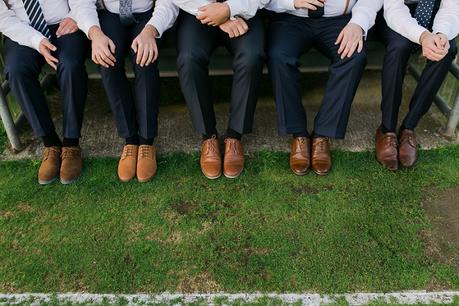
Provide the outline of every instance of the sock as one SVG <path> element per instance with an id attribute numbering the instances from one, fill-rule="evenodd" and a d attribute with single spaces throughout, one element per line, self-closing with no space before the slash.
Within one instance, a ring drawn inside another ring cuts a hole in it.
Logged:
<path id="1" fill-rule="evenodd" d="M 218 138 L 218 131 L 217 133 L 216 128 L 213 132 L 212 130 L 211 133 L 203 134 L 202 136 L 203 140 L 207 140 L 210 139 L 215 136 Z"/>
<path id="2" fill-rule="evenodd" d="M 394 133 L 395 131 L 396 130 L 389 129 L 385 126 L 382 124 L 381 125 L 381 130 L 383 134 L 390 133 Z"/>
<path id="3" fill-rule="evenodd" d="M 138 141 L 139 145 L 149 145 L 149 146 L 153 145 L 154 141 L 154 138 L 149 138 L 147 139 L 140 136 L 139 137 Z"/>
<path id="4" fill-rule="evenodd" d="M 77 138 L 64 138 L 63 141 L 63 147 L 78 147 L 79 145 L 79 139 Z"/>
<path id="5" fill-rule="evenodd" d="M 231 138 L 239 140 L 241 140 L 242 136 L 242 134 L 241 134 L 236 131 L 232 129 L 228 129 L 227 132 L 227 138 Z"/>
<path id="6" fill-rule="evenodd" d="M 125 144 L 128 145 L 139 145 L 139 137 L 138 135 L 134 135 L 136 136 L 129 137 L 125 139 Z"/>
<path id="7" fill-rule="evenodd" d="M 55 131 L 52 131 L 52 132 L 42 138 L 43 143 L 45 147 L 51 147 L 55 146 L 58 147 L 62 147 L 62 143 L 59 137 Z"/>
<path id="8" fill-rule="evenodd" d="M 305 137 L 309 138 L 310 136 L 308 132 L 307 131 L 302 133 L 297 133 L 293 134 L 293 138 L 304 137 Z"/>
<path id="9" fill-rule="evenodd" d="M 313 132 L 312 137 L 313 138 L 328 138 L 328 136 L 324 136 L 316 133 L 317 132 Z"/>

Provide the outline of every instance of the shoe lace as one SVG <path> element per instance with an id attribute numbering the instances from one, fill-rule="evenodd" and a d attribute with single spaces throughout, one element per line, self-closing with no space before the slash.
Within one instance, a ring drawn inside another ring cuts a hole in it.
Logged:
<path id="1" fill-rule="evenodd" d="M 230 151 L 234 154 L 236 155 L 239 154 L 238 148 L 236 144 L 237 144 L 237 141 L 232 139 L 226 139 L 225 141 L 228 145 L 229 146 L 228 151 Z"/>
<path id="2" fill-rule="evenodd" d="M 386 141 L 385 140 L 386 147 L 397 147 L 397 142 L 396 137 L 395 137 L 391 135 L 385 135 L 384 137 Z"/>
<path id="3" fill-rule="evenodd" d="M 77 148 L 66 148 L 62 153 L 62 159 L 64 159 L 78 157 L 79 153 L 79 149 Z"/>
<path id="4" fill-rule="evenodd" d="M 47 160 L 51 155 L 55 155 L 57 156 L 59 155 L 59 151 L 52 147 L 48 148 L 46 148 L 43 152 L 43 160 Z"/>
<path id="5" fill-rule="evenodd" d="M 322 138 L 319 138 L 318 140 L 318 144 L 317 144 L 320 151 L 324 151 L 326 150 L 326 146 L 328 143 L 329 139 L 326 137 Z"/>
<path id="6" fill-rule="evenodd" d="M 215 141 L 217 138 L 217 136 L 215 134 L 212 138 L 207 141 L 208 145 L 207 148 L 207 152 L 205 153 L 209 154 L 212 153 L 217 154 L 218 151 L 216 145 L 217 147 L 217 142 Z"/>
<path id="7" fill-rule="evenodd" d="M 126 146 L 123 151 L 123 158 L 131 157 L 134 156 L 134 151 L 132 146 Z"/>
<path id="8" fill-rule="evenodd" d="M 150 157 L 151 153 L 150 155 L 151 150 L 150 147 L 145 146 L 141 146 L 140 149 L 140 150 L 139 154 L 141 158 L 146 158 Z"/>

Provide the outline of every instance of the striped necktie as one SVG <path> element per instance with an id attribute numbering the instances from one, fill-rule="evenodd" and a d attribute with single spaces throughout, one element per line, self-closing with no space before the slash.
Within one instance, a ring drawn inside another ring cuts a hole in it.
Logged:
<path id="1" fill-rule="evenodd" d="M 132 4 L 132 0 L 120 0 L 119 9 L 121 22 L 126 25 L 131 25 L 137 23 L 137 21 L 134 16 L 133 13 Z"/>
<path id="2" fill-rule="evenodd" d="M 49 29 L 48 25 L 44 17 L 42 9 L 38 0 L 23 0 L 24 6 L 25 9 L 30 21 L 30 25 L 36 30 L 44 35 L 46 38 L 51 39 L 51 33 Z"/>

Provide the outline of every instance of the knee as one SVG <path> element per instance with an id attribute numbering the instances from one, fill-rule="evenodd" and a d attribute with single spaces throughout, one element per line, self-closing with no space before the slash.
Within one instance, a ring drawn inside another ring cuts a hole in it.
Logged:
<path id="1" fill-rule="evenodd" d="M 177 65 L 178 69 L 180 69 L 196 65 L 202 65 L 208 63 L 209 59 L 209 56 L 205 51 L 194 48 L 189 48 L 191 49 L 187 49 L 179 51 L 177 59 Z"/>
<path id="2" fill-rule="evenodd" d="M 360 66 L 358 67 L 366 66 L 367 62 L 367 55 L 365 51 L 363 49 L 362 52 L 355 52 L 351 58 L 351 59 L 355 65 Z"/>
<path id="3" fill-rule="evenodd" d="M 72 74 L 81 72 L 85 69 L 85 65 L 84 61 L 79 60 L 74 57 L 68 56 L 64 57 L 60 57 L 59 59 L 58 70 L 62 73 Z"/>
<path id="4" fill-rule="evenodd" d="M 263 66 L 264 61 L 265 57 L 264 52 L 263 50 L 251 49 L 247 49 L 235 55 L 234 61 L 234 65 L 236 66 L 243 67 L 250 70 L 257 69 L 258 69 Z"/>
<path id="5" fill-rule="evenodd" d="M 287 66 L 296 65 L 297 60 L 294 56 L 290 55 L 284 50 L 281 48 L 275 47 L 273 47 L 268 50 L 268 65 L 272 68 L 283 67 Z"/>
<path id="6" fill-rule="evenodd" d="M 412 43 L 408 39 L 402 38 L 398 38 L 400 39 L 394 39 L 390 41 L 387 47 L 387 52 L 396 56 L 410 55 L 412 50 Z"/>

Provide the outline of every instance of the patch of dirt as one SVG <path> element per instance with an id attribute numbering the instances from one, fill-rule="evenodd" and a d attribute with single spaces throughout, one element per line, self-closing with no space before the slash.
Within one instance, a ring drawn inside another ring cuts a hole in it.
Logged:
<path id="1" fill-rule="evenodd" d="M 221 291 L 221 287 L 213 278 L 211 274 L 207 270 L 195 276 L 188 275 L 186 271 L 182 271 L 179 276 L 180 278 L 179 283 L 177 287 L 177 292 L 186 293 L 200 293 L 219 292 Z"/>
<path id="2" fill-rule="evenodd" d="M 195 202 L 191 201 L 185 201 L 181 202 L 172 204 L 172 208 L 180 215 L 191 215 L 196 208 L 197 208 L 197 204 Z"/>
<path id="3" fill-rule="evenodd" d="M 422 205 L 429 219 L 433 225 L 433 230 L 430 232 L 425 232 L 421 233 L 426 248 L 426 252 L 429 257 L 453 267 L 459 272 L 459 190 L 459 186 L 448 189 L 435 196 L 424 201 Z"/>

